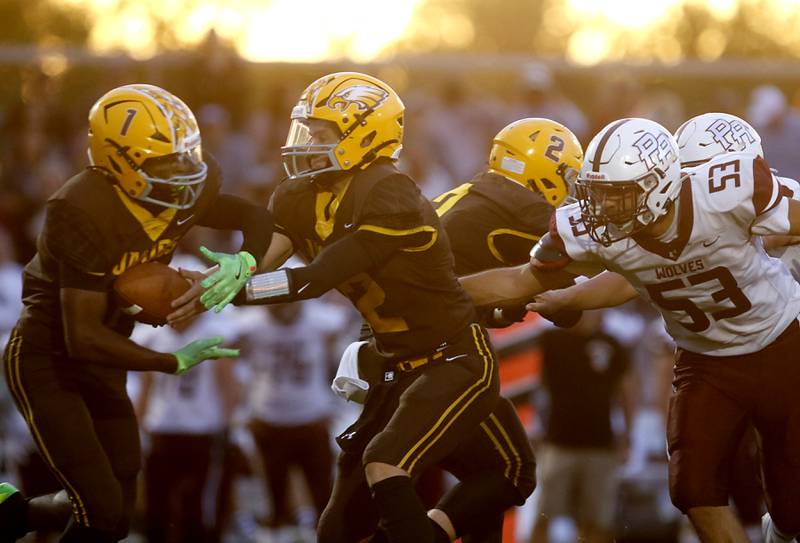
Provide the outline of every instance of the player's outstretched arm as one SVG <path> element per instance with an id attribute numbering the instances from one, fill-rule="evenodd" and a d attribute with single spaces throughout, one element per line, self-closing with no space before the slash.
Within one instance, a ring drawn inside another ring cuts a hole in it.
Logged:
<path id="1" fill-rule="evenodd" d="M 243 236 L 242 245 L 239 252 L 245 252 L 252 256 L 256 262 L 260 262 L 268 250 L 274 228 L 274 223 L 272 215 L 265 207 L 253 204 L 242 198 L 228 194 L 220 194 L 198 220 L 197 224 L 220 230 L 237 230 L 242 232 Z"/>
<path id="2" fill-rule="evenodd" d="M 524 264 L 516 267 L 494 269 L 459 278 L 462 285 L 478 307 L 487 306 L 500 307 L 524 303 L 530 300 L 536 295 L 549 289 L 562 287 L 569 284 L 574 279 L 574 275 L 564 271 L 540 271 L 535 269 L 529 264 Z"/>
<path id="3" fill-rule="evenodd" d="M 359 230 L 340 239 L 324 249 L 311 263 L 304 267 L 294 268 L 284 268 L 273 272 L 255 275 L 247 282 L 247 286 L 237 298 L 236 303 L 254 305 L 282 303 L 314 298 L 346 282 L 353 277 L 372 268 L 382 265 L 392 254 L 406 246 L 410 241 L 404 237 L 387 236 L 366 230 Z M 201 296 L 201 301 L 211 303 L 214 299 L 204 300 Z"/>
<path id="4" fill-rule="evenodd" d="M 537 295 L 526 307 L 530 311 L 535 311 L 541 313 L 554 313 L 565 310 L 590 310 L 620 305 L 638 296 L 637 292 L 623 276 L 613 272 L 605 271 L 588 280 L 576 284 L 567 288 L 547 291 Z"/>
<path id="5" fill-rule="evenodd" d="M 792 199 L 787 199 L 789 204 L 789 230 L 788 234 L 792 236 L 800 236 L 800 201 Z"/>
<path id="6" fill-rule="evenodd" d="M 191 318 L 205 311 L 206 307 L 200 302 L 200 297 L 207 291 L 202 282 L 219 270 L 219 265 L 215 265 L 204 272 L 189 270 L 180 270 L 182 276 L 191 282 L 192 286 L 188 291 L 171 303 L 175 310 L 167 317 L 169 325 L 174 325 Z M 274 231 L 271 237 L 271 241 L 266 253 L 258 266 L 259 270 L 270 271 L 276 269 L 286 261 L 294 252 L 293 244 L 287 236 Z M 216 286 L 223 301 L 229 294 L 231 300 L 242 287 L 234 283 L 225 282 Z M 225 292 L 223 297 L 223 289 L 230 289 Z M 235 290 L 231 296 L 230 290 Z M 248 274 L 248 278 L 253 274 Z"/>

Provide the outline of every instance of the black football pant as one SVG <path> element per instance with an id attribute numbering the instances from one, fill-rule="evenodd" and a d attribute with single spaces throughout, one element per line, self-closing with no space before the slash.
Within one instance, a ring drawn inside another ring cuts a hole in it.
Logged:
<path id="1" fill-rule="evenodd" d="M 4 373 L 16 406 L 27 422 L 33 438 L 43 459 L 69 497 L 72 505 L 73 524 L 77 529 L 88 528 L 93 532 L 106 533 L 111 541 L 122 540 L 127 534 L 134 505 L 136 476 L 140 468 L 140 447 L 137 421 L 126 391 L 126 371 L 106 368 L 54 354 L 36 352 L 35 343 L 14 330 L 3 356 Z"/>
<path id="2" fill-rule="evenodd" d="M 535 459 L 523 427 L 511 402 L 502 397 L 492 414 L 481 426 L 480 430 L 470 434 L 459 447 L 439 464 L 461 481 L 435 507 L 447 514 L 463 541 L 471 543 L 500 543 L 502 537 L 503 511 L 514 505 L 521 505 L 533 491 L 535 484 Z M 378 513 L 370 493 L 360 459 L 343 450 L 339 456 L 334 490 L 320 522 L 320 541 L 356 542 L 368 537 L 377 529 Z M 489 473 L 505 477 L 516 489 L 504 502 L 498 496 L 484 495 L 487 487 L 483 480 Z M 475 487 L 469 488 L 473 480 L 477 480 L 479 489 L 485 492 L 479 496 L 475 496 Z"/>
<path id="3" fill-rule="evenodd" d="M 369 537 L 376 529 L 378 517 L 364 474 L 364 464 L 376 461 L 398 466 L 415 476 L 431 465 L 442 465 L 464 481 L 474 474 L 492 473 L 511 482 L 517 490 L 510 503 L 491 502 L 493 496 L 485 496 L 486 500 L 474 500 L 476 515 L 490 514 L 494 520 L 499 517 L 492 507 L 497 504 L 500 512 L 515 504 L 521 504 L 533 490 L 535 466 L 531 449 L 515 411 L 507 400 L 500 399 L 497 366 L 492 348 L 482 328 L 473 324 L 443 351 L 442 361 L 428 365 L 409 373 L 401 373 L 395 382 L 388 384 L 372 383 L 362 416 L 338 440 L 343 449 L 338 462 L 338 471 L 332 496 L 323 514 L 318 531 L 318 541 L 344 543 Z"/>

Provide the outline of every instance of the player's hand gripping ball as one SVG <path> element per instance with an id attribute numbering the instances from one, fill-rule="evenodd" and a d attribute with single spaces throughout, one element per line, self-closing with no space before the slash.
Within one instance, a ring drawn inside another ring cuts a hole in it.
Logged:
<path id="1" fill-rule="evenodd" d="M 166 324 L 168 315 L 174 311 L 171 305 L 172 300 L 179 297 L 190 288 L 190 283 L 180 275 L 178 271 L 164 264 L 157 262 L 148 262 L 131 267 L 122 274 L 114 281 L 113 288 L 118 304 L 124 312 L 134 317 L 137 321 L 149 324 L 160 325 Z"/>

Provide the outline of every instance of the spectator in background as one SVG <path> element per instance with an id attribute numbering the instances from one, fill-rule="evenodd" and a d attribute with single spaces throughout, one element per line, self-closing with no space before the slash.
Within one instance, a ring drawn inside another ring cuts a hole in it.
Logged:
<path id="1" fill-rule="evenodd" d="M 191 74 L 191 78 L 182 80 L 186 92 L 181 92 L 181 96 L 185 96 L 188 103 L 195 104 L 218 104 L 231 114 L 232 126 L 240 126 L 249 114 L 252 108 L 250 97 L 253 88 L 252 81 L 245 62 L 237 52 L 233 43 L 228 39 L 221 37 L 212 27 L 191 55 L 187 73 Z M 203 82 L 214 82 L 219 84 L 197 84 L 198 74 L 202 74 Z"/>
<path id="2" fill-rule="evenodd" d="M 149 447 L 144 456 L 145 506 L 145 530 L 148 543 L 214 543 L 220 541 L 220 528 L 217 524 L 216 504 L 226 501 L 221 495 L 221 472 L 228 428 L 239 397 L 239 387 L 233 374 L 233 362 L 222 360 L 211 364 L 203 365 L 177 377 L 153 372 L 141 374 L 140 390 L 136 405 L 142 430 L 149 439 Z M 154 328 L 139 324 L 131 339 L 148 348 L 172 350 L 205 334 L 217 334 L 225 323 L 205 313 L 184 328 Z M 185 257 L 177 257 L 174 264 L 189 268 L 201 265 Z"/>
<path id="3" fill-rule="evenodd" d="M 677 93 L 665 88 L 654 88 L 641 96 L 634 106 L 630 116 L 637 117 L 641 117 L 656 121 L 669 129 L 674 131 L 683 123 L 686 118 L 682 99 Z"/>
<path id="4" fill-rule="evenodd" d="M 412 89 L 404 98 L 407 116 L 404 125 L 404 149 L 400 159 L 401 165 L 415 180 L 426 197 L 431 198 L 454 187 L 460 180 L 452 177 L 447 167 L 447 153 L 442 151 L 444 144 L 436 139 L 443 131 L 434 128 L 438 126 L 438 121 L 442 116 L 443 104 L 428 92 Z"/>
<path id="5" fill-rule="evenodd" d="M 765 151 L 765 157 L 771 167 L 778 170 L 779 174 L 794 178 L 800 175 L 800 155 L 797 151 L 797 143 L 800 139 L 800 113 L 795 108 L 790 107 L 783 92 L 777 87 L 772 85 L 763 85 L 758 87 L 752 92 L 748 109 L 748 119 L 761 136 L 762 146 Z"/>
<path id="6" fill-rule="evenodd" d="M 594 91 L 589 111 L 589 129 L 587 134 L 596 134 L 606 125 L 615 120 L 632 116 L 633 109 L 640 100 L 644 92 L 643 88 L 636 75 L 625 71 L 605 72 L 597 79 L 588 85 Z M 586 145 L 586 141 L 581 141 Z"/>
<path id="7" fill-rule="evenodd" d="M 243 189 L 243 184 L 247 182 L 247 173 L 256 166 L 257 158 L 257 150 L 253 140 L 240 133 L 233 131 L 229 112 L 219 104 L 206 104 L 200 108 L 198 115 L 198 122 L 203 135 L 203 148 L 216 158 L 224 175 L 224 186 L 227 191 L 240 195 Z"/>
<path id="8" fill-rule="evenodd" d="M 243 360 L 249 362 L 252 373 L 249 383 L 248 398 L 251 430 L 263 462 L 268 495 L 272 504 L 272 513 L 267 522 L 268 527 L 275 529 L 297 525 L 313 528 L 331 493 L 334 461 L 329 426 L 333 414 L 334 398 L 330 385 L 337 359 L 338 333 L 346 326 L 347 318 L 344 309 L 318 300 L 286 304 L 251 309 L 261 315 L 261 319 L 252 318 L 247 321 L 252 327 L 242 338 Z M 290 468 L 294 466 L 299 467 L 311 496 L 315 517 L 310 523 L 291 510 L 289 502 Z"/>
<path id="9" fill-rule="evenodd" d="M 430 145 L 435 157 L 446 172 L 445 182 L 436 187 L 429 183 L 422 186 L 424 195 L 430 198 L 448 190 L 464 179 L 468 179 L 485 165 L 485 157 L 488 143 L 500 127 L 495 127 L 495 121 L 492 117 L 490 104 L 496 100 L 491 97 L 476 97 L 476 91 L 464 80 L 447 80 L 440 85 L 436 102 L 429 103 L 428 114 L 421 120 L 424 125 L 419 128 L 427 133 L 426 144 Z"/>
<path id="10" fill-rule="evenodd" d="M 543 443 L 537 453 L 539 469 L 538 477 L 540 494 L 531 543 L 547 543 L 550 521 L 561 516 L 570 516 L 575 520 L 582 541 L 589 543 L 612 542 L 617 486 L 617 471 L 621 458 L 620 450 L 626 448 L 630 402 L 624 401 L 626 427 L 621 446 L 612 429 L 612 410 L 619 397 L 629 366 L 628 353 L 617 340 L 603 331 L 603 311 L 586 311 L 577 325 L 569 329 L 547 329 L 539 338 L 542 354 L 542 387 L 546 400 Z"/>
<path id="11" fill-rule="evenodd" d="M 6 337 L 13 327 L 23 307 L 21 299 L 22 287 L 22 267 L 16 259 L 12 239 L 6 230 L 0 227 L 0 337 Z"/>
<path id="12" fill-rule="evenodd" d="M 582 142 L 588 134 L 588 122 L 582 110 L 568 98 L 562 94 L 556 85 L 553 75 L 549 67 L 537 62 L 531 62 L 524 66 L 520 78 L 519 98 L 509 113 L 508 122 L 522 118 L 531 117 L 551 119 L 562 124 L 570 129 Z"/>

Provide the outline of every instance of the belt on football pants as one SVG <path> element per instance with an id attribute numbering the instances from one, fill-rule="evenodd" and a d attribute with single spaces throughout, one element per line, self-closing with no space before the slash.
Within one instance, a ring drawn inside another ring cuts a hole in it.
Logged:
<path id="1" fill-rule="evenodd" d="M 409 360 L 405 360 L 397 363 L 394 368 L 401 372 L 410 372 L 442 358 L 444 354 L 440 351 L 426 356 Z"/>

